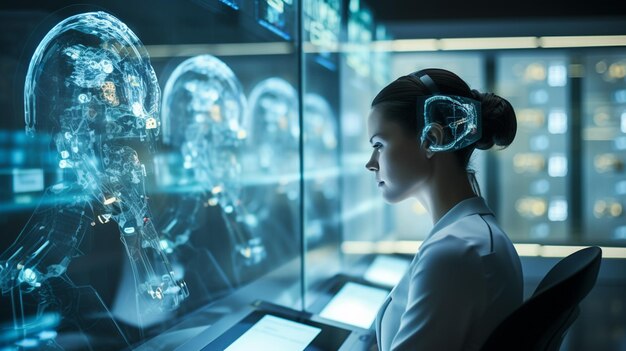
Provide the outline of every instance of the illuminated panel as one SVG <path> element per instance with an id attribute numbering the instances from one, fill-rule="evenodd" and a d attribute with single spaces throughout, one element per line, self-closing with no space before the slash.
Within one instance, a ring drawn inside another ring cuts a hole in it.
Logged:
<path id="1" fill-rule="evenodd" d="M 40 191 L 44 189 L 44 174 L 42 169 L 13 169 L 13 192 L 16 193 Z"/>
<path id="2" fill-rule="evenodd" d="M 241 6 L 241 0 L 218 0 L 222 3 L 236 10 L 239 10 Z"/>
<path id="3" fill-rule="evenodd" d="M 409 260 L 391 256 L 377 256 L 368 268 L 364 275 L 364 278 L 369 281 L 375 283 L 390 286 L 395 286 L 401 279 L 409 265 Z"/>
<path id="4" fill-rule="evenodd" d="M 391 71 L 391 65 L 388 63 L 392 61 L 391 55 L 391 51 L 383 47 L 377 47 L 372 53 L 372 77 L 376 85 L 381 87 L 385 85 L 390 81 L 392 76 Z M 375 40 L 378 42 L 382 42 L 390 40 L 390 36 L 385 26 L 377 23 L 375 31 Z"/>
<path id="5" fill-rule="evenodd" d="M 537 53 L 528 54 L 502 53 L 496 61 L 497 93 L 509 100 L 515 109 L 518 125 L 515 139 L 509 147 L 498 152 L 497 177 L 500 183 L 493 196 L 497 198 L 501 222 L 508 233 L 514 240 L 567 240 L 571 232 L 571 200 L 569 191 L 572 173 L 569 156 L 570 144 L 569 125 L 571 117 L 569 97 L 568 74 L 569 60 L 567 56 L 561 54 Z"/>
<path id="6" fill-rule="evenodd" d="M 317 53 L 316 59 L 319 63 L 328 68 L 334 70 L 336 69 L 336 52 L 338 48 L 340 31 L 341 31 L 341 2 L 338 0 L 312 0 L 303 2 L 303 18 L 304 40 L 311 44 L 311 48 L 305 48 L 306 51 L 313 51 Z"/>
<path id="7" fill-rule="evenodd" d="M 382 305 L 388 294 L 387 290 L 379 288 L 371 287 L 356 283 L 348 282 L 341 289 L 330 301 L 319 314 L 321 317 L 352 325 L 366 329 L 371 326 L 381 305 Z"/>
<path id="8" fill-rule="evenodd" d="M 321 331 L 322 329 L 299 323 L 271 315 L 266 315 L 224 350 L 230 351 L 267 350 L 300 351 L 305 349 Z"/>
<path id="9" fill-rule="evenodd" d="M 587 240 L 617 241 L 626 242 L 626 217 L 623 212 L 623 207 L 626 203 L 626 173 L 624 167 L 626 160 L 626 83 L 626 60 L 623 53 L 610 53 L 604 54 L 599 50 L 583 59 L 585 74 L 582 79 L 582 139 L 582 192 L 583 234 Z"/>
<path id="10" fill-rule="evenodd" d="M 257 0 L 256 5 L 256 15 L 258 23 L 286 40 L 291 40 L 294 35 L 295 25 L 294 21 L 295 17 L 293 14 L 294 10 L 294 5 L 293 0 Z"/>
<path id="11" fill-rule="evenodd" d="M 358 75 L 369 78 L 371 69 L 370 64 L 370 47 L 373 37 L 373 19 L 371 11 L 360 6 L 359 0 L 350 0 L 347 33 L 348 38 L 347 41 L 350 45 L 346 51 L 346 62 Z"/>

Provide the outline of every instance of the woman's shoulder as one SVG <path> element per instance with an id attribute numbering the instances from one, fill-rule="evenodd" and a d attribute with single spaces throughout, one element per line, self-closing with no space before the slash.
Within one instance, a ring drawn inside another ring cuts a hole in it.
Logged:
<path id="1" fill-rule="evenodd" d="M 483 219 L 480 214 L 472 214 L 461 217 L 444 227 L 430 234 L 423 244 L 421 249 L 429 249 L 434 248 L 438 251 L 449 254 L 453 254 L 468 250 L 476 250 L 480 253 L 489 242 L 490 225 Z"/>
<path id="2" fill-rule="evenodd" d="M 463 236 L 448 233 L 445 235 L 439 235 L 426 242 L 420 247 L 418 260 L 417 264 L 432 266 L 439 270 L 450 270 L 454 271 L 463 268 L 472 269 L 475 267 L 479 269 L 481 265 L 480 259 L 480 255 L 475 244 Z"/>

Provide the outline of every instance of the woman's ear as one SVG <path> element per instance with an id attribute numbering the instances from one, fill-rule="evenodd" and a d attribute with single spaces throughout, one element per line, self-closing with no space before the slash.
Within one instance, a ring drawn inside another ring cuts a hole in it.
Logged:
<path id="1" fill-rule="evenodd" d="M 435 153 L 430 146 L 435 145 L 440 145 L 443 141 L 443 129 L 440 124 L 436 123 L 430 123 L 426 129 L 425 137 L 423 138 L 422 147 L 425 149 L 427 158 L 432 158 Z"/>

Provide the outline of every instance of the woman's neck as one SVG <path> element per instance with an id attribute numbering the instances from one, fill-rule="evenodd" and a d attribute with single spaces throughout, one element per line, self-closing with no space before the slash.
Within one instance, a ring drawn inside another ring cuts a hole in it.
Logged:
<path id="1" fill-rule="evenodd" d="M 427 189 L 418 196 L 418 198 L 430 213 L 433 224 L 437 223 L 446 213 L 461 201 L 477 196 L 473 190 L 466 172 L 456 165 L 452 165 L 452 169 L 449 164 L 445 167 L 439 167 L 435 166 L 434 172 Z"/>

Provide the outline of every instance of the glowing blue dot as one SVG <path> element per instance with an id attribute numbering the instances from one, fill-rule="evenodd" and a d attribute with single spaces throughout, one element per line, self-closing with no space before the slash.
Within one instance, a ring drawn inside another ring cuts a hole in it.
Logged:
<path id="1" fill-rule="evenodd" d="M 85 103 L 90 101 L 90 97 L 86 94 L 80 94 L 78 97 L 78 101 L 81 103 Z"/>
<path id="2" fill-rule="evenodd" d="M 48 340 L 53 339 L 57 336 L 57 332 L 52 330 L 47 330 L 40 332 L 39 335 L 38 334 L 40 340 Z"/>
<path id="3" fill-rule="evenodd" d="M 28 348 L 30 348 L 38 346 L 39 344 L 38 340 L 33 339 L 29 338 L 27 338 L 14 343 L 17 345 L 21 347 Z"/>
<path id="4" fill-rule="evenodd" d="M 29 268 L 25 268 L 20 276 L 20 277 L 22 281 L 32 285 L 36 283 L 37 281 L 37 276 L 36 272 Z"/>
<path id="5" fill-rule="evenodd" d="M 113 67 L 110 60 L 102 60 L 100 63 L 101 69 L 102 67 L 102 71 L 106 73 L 110 73 L 113 71 Z"/>
<path id="6" fill-rule="evenodd" d="M 143 109 L 142 105 L 138 102 L 136 102 L 132 104 L 132 110 L 134 115 L 138 117 L 143 115 Z"/>

